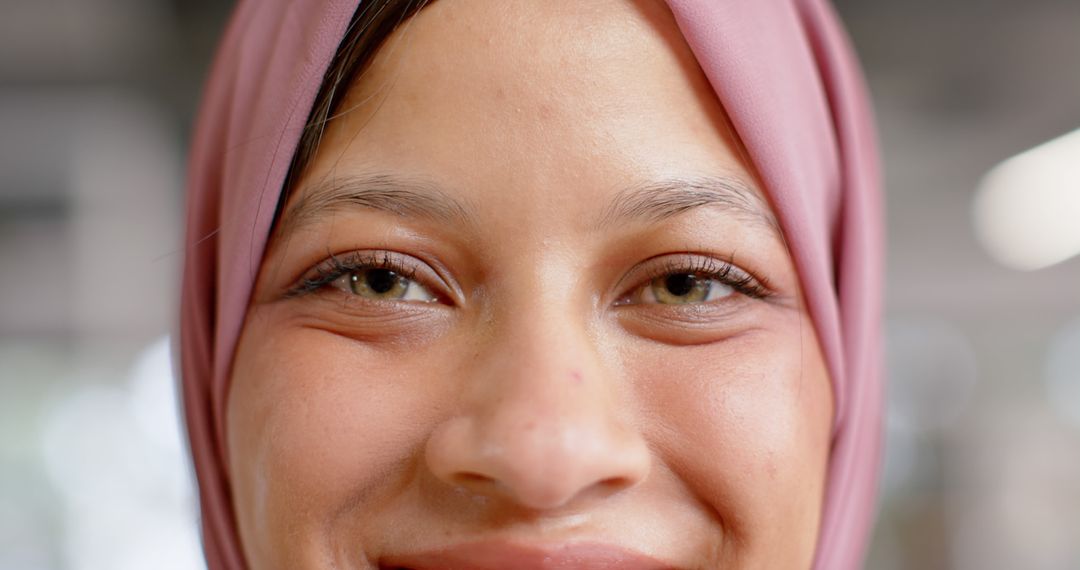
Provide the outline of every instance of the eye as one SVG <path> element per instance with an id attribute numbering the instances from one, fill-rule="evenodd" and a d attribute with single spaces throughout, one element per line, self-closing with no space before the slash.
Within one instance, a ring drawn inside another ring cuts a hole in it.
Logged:
<path id="1" fill-rule="evenodd" d="M 717 300 L 731 295 L 736 292 L 731 286 L 704 275 L 689 273 L 670 273 L 652 279 L 641 291 L 639 303 L 656 303 L 669 305 L 703 303 Z"/>
<path id="2" fill-rule="evenodd" d="M 404 301 L 433 302 L 438 299 L 425 287 L 416 281 L 406 277 L 388 268 L 374 267 L 355 269 L 335 279 L 330 285 L 347 292 L 370 300 L 389 300 Z"/>
<path id="3" fill-rule="evenodd" d="M 426 303 L 443 302 L 446 298 L 438 287 L 440 276 L 422 261 L 411 256 L 391 251 L 369 251 L 353 252 L 338 256 L 333 255 L 309 270 L 307 274 L 286 293 L 287 297 L 301 297 L 335 290 L 334 294 L 343 294 L 371 301 L 400 301 Z M 431 283 L 437 284 L 432 289 Z"/>
<path id="4" fill-rule="evenodd" d="M 645 272 L 634 280 L 641 284 L 625 294 L 615 305 L 696 305 L 720 301 L 726 298 L 740 295 L 753 299 L 762 299 L 770 296 L 772 292 L 762 279 L 757 278 L 733 263 L 708 256 L 690 253 L 683 253 L 653 259 L 631 273 L 632 277 Z"/>

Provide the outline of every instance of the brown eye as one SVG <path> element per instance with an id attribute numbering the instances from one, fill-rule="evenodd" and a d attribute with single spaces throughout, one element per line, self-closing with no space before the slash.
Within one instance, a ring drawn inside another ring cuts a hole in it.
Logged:
<path id="1" fill-rule="evenodd" d="M 433 302 L 437 299 L 427 288 L 415 281 L 386 268 L 371 267 L 353 271 L 344 275 L 336 280 L 333 285 L 345 291 L 367 299 L 378 300 Z"/>
<path id="2" fill-rule="evenodd" d="M 649 282 L 639 296 L 642 303 L 655 303 L 672 305 L 677 304 L 691 304 L 708 302 L 729 296 L 735 291 L 732 287 L 707 276 L 694 273 L 672 273 L 657 277 Z"/>

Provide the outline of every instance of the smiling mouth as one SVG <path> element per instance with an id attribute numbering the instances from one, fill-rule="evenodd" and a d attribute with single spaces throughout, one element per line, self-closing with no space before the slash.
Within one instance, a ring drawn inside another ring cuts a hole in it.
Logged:
<path id="1" fill-rule="evenodd" d="M 478 542 L 453 546 L 445 549 L 398 556 L 389 556 L 379 562 L 379 570 L 571 570 L 678 570 L 674 566 L 650 557 L 615 546 L 596 543 L 576 543 L 564 545 L 539 547 L 525 546 L 504 542 Z"/>

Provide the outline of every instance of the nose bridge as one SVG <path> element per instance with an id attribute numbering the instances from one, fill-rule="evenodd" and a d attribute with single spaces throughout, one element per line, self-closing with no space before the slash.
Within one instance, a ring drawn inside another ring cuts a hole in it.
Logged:
<path id="1" fill-rule="evenodd" d="M 512 332 L 508 332 L 490 350 L 490 359 L 476 377 L 481 396 L 476 402 L 478 436 L 492 442 L 500 440 L 501 446 L 521 460 L 532 454 L 569 461 L 573 457 L 561 458 L 559 454 L 574 455 L 582 446 L 594 444 L 597 438 L 609 437 L 620 424 L 616 403 L 617 395 L 597 352 L 580 325 L 564 317 L 547 315 L 535 316 Z"/>
<path id="2" fill-rule="evenodd" d="M 606 368 L 602 362 L 599 348 L 590 336 L 588 324 L 582 310 L 549 303 L 532 303 L 530 309 L 508 312 L 486 352 L 488 357 L 479 373 L 500 380 L 491 386 L 504 392 L 504 398 L 517 394 L 523 397 L 521 403 L 536 411 L 558 411 L 569 413 L 576 409 L 599 407 L 602 402 L 597 399 L 614 387 L 606 385 Z"/>
<path id="3" fill-rule="evenodd" d="M 572 309 L 566 300 L 542 302 L 539 296 L 495 318 L 494 330 L 467 374 L 464 409 L 434 436 L 428 447 L 429 463 L 438 476 L 456 485 L 466 485 L 476 492 L 501 495 L 532 509 L 556 508 L 583 494 L 611 492 L 637 484 L 648 472 L 649 456 L 645 443 L 633 427 L 614 370 L 605 365 L 600 351 L 588 329 L 586 311 Z"/>
<path id="4" fill-rule="evenodd" d="M 533 273 L 536 277 L 509 288 L 492 320 L 492 333 L 480 351 L 482 357 L 478 362 L 469 386 L 480 394 L 491 391 L 497 398 L 481 398 L 478 403 L 489 421 L 510 421 L 520 413 L 535 421 L 549 420 L 550 427 L 569 427 L 569 422 L 551 421 L 563 416 L 599 421 L 609 412 L 616 390 L 608 375 L 612 372 L 604 365 L 600 347 L 591 331 L 588 301 L 578 289 L 575 279 L 577 273 L 557 262 L 549 262 Z"/>

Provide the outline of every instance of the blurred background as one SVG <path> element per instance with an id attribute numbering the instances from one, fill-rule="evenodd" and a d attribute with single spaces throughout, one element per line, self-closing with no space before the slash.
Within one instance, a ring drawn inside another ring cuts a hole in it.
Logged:
<path id="1" fill-rule="evenodd" d="M 1080 89 L 1080 0 L 840 0 L 837 5 L 865 65 L 877 109 L 886 166 L 888 225 L 887 355 L 890 378 L 885 475 L 868 569 L 1080 569 L 1080 257 L 1080 131 Z M 0 5 L 0 570 L 201 569 L 193 491 L 178 422 L 168 340 L 178 293 L 184 154 L 202 81 L 231 3 L 221 0 L 1 0 Z"/>

